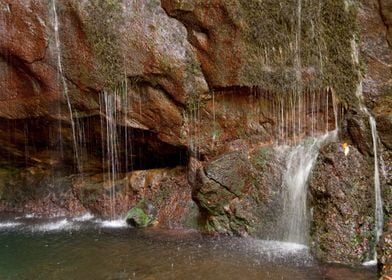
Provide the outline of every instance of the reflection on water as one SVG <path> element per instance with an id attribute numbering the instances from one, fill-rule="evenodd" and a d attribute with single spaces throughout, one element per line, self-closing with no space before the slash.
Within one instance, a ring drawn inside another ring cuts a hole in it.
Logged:
<path id="1" fill-rule="evenodd" d="M 23 218 L 13 225 L 11 219 L 0 223 L 0 279 L 193 279 L 302 279 L 352 279 L 361 280 L 376 279 L 374 268 L 350 268 L 342 266 L 325 265 L 319 264 L 310 257 L 307 247 L 291 243 L 224 237 L 209 237 L 188 231 L 138 230 L 124 227 L 114 228 L 92 217 L 86 219 L 72 219 L 60 218 L 48 221 Z"/>

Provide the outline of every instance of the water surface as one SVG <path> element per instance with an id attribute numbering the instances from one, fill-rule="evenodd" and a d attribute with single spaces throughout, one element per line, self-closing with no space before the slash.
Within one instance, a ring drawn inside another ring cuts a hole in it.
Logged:
<path id="1" fill-rule="evenodd" d="M 270 280 L 281 279 L 328 279 L 361 280 L 376 279 L 375 268 L 352 268 L 343 266 L 320 264 L 313 260 L 306 247 L 298 244 L 229 237 L 213 237 L 201 235 L 195 232 L 174 230 L 169 231 L 149 229 L 141 230 L 130 228 L 120 221 L 112 222 L 98 220 L 90 216 L 76 218 L 36 219 L 29 217 L 0 221 L 0 279 L 202 279 L 266 279 Z"/>

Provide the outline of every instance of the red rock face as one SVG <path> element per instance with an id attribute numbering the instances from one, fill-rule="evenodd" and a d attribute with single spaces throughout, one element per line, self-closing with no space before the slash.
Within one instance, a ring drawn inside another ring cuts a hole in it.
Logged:
<path id="1" fill-rule="evenodd" d="M 336 128 L 331 92 L 327 87 L 342 86 L 348 91 L 337 94 L 338 112 L 342 140 L 355 144 L 355 156 L 362 165 L 352 172 L 338 154 L 330 163 L 326 150 L 311 182 L 312 193 L 318 197 L 316 215 L 319 223 L 315 237 L 325 249 L 320 255 L 331 261 L 357 262 L 367 249 L 368 241 L 363 239 L 355 248 L 351 247 L 350 226 L 355 228 L 361 238 L 370 225 L 357 215 L 358 211 L 367 217 L 372 216 L 363 207 L 371 209 L 372 203 L 357 205 L 365 193 L 372 198 L 369 163 L 372 159 L 372 143 L 367 116 L 360 112 L 355 91 L 358 75 L 352 71 L 355 58 L 355 40 L 329 45 L 328 59 L 320 62 L 331 63 L 325 75 L 343 67 L 347 72 L 332 73 L 327 82 L 316 84 L 320 76 L 319 53 L 313 51 L 326 46 L 304 43 L 313 36 L 305 26 L 302 31 L 302 65 L 293 68 L 298 62 L 295 40 L 297 24 L 292 6 L 276 7 L 276 1 L 262 1 L 271 5 L 264 22 L 255 22 L 259 17 L 252 17 L 252 1 L 180 1 L 172 0 L 152 1 L 73 1 L 56 0 L 60 49 L 56 46 L 53 2 L 33 0 L 0 0 L 0 129 L 6 133 L 0 134 L 0 176 L 10 183 L 0 187 L 0 195 L 6 192 L 21 203 L 16 205 L 4 204 L 4 208 L 20 210 L 25 201 L 30 210 L 48 212 L 52 208 L 74 214 L 88 210 L 107 217 L 109 210 L 108 183 L 105 177 L 107 140 L 115 131 L 118 135 L 116 147 L 120 164 L 119 168 L 117 211 L 122 214 L 144 197 L 156 201 L 160 225 L 181 225 L 188 214 L 192 195 L 203 209 L 204 221 L 212 230 L 243 235 L 271 233 L 274 229 L 268 222 L 280 213 L 272 213 L 267 209 L 278 208 L 282 165 L 269 149 L 279 137 L 295 142 L 315 131 L 322 132 Z M 366 105 L 377 120 L 387 172 L 391 171 L 392 45 L 392 8 L 389 0 L 363 0 L 357 14 L 359 55 L 362 68 L 363 91 Z M 86 181 L 60 182 L 62 197 L 50 196 L 55 203 L 45 204 L 45 176 L 61 170 L 59 177 L 68 179 L 77 170 L 74 155 L 74 137 L 77 142 Z M 284 122 L 276 112 L 282 102 L 289 103 L 291 94 L 304 91 L 302 130 L 296 129 L 296 115 L 300 110 L 298 104 L 284 107 Z M 24 188 L 22 194 L 37 190 L 35 200 L 28 203 L 15 191 L 18 182 L 26 180 L 37 188 Z M 305 6 L 308 18 L 303 17 L 303 24 L 320 12 L 320 18 L 334 19 L 345 13 L 328 14 L 329 11 L 319 11 L 311 6 Z M 263 28 L 274 26 L 275 21 L 291 30 L 281 34 L 273 30 L 263 37 Z M 218 162 L 214 168 L 226 177 L 223 184 L 208 172 L 208 167 Z M 228 169 L 239 162 L 230 158 L 231 153 L 239 153 L 244 165 L 230 173 Z M 324 1 L 336 10 L 351 6 L 342 1 Z M 66 88 L 75 122 L 72 128 L 68 103 L 65 97 Z M 242 176 L 246 184 L 235 191 L 236 178 Z M 104 103 L 102 91 L 114 97 L 112 104 Z M 321 100 L 318 108 L 308 97 L 314 94 Z M 186 166 L 190 157 L 189 171 L 172 169 L 177 165 Z M 335 235 L 343 235 L 340 243 L 329 246 Z M 334 175 L 335 185 L 324 181 L 326 175 Z M 346 224 L 342 211 L 354 216 Z M 390 182 L 384 179 L 383 190 L 387 194 Z M 296 88 L 299 74 L 305 88 Z M 326 226 L 332 236 L 321 236 Z M 337 248 L 344 248 L 344 252 L 338 255 L 333 252 Z M 63 72 L 61 77 L 58 62 L 59 53 Z M 357 177 L 364 174 L 369 177 L 359 182 Z M 113 120 L 114 131 L 106 131 Z M 327 94 L 330 103 L 326 104 L 323 93 Z M 346 170 L 345 177 L 336 165 Z M 10 165 L 17 170 L 1 169 Z M 326 30 L 333 34 L 342 30 Z M 264 48 L 269 53 L 257 53 Z M 18 180 L 10 180 L 16 173 Z M 332 205 L 326 197 L 333 199 Z M 364 168 L 363 174 L 356 173 Z"/>
<path id="2" fill-rule="evenodd" d="M 213 87 L 224 87 L 240 85 L 240 73 L 242 66 L 241 58 L 244 54 L 244 47 L 241 38 L 241 27 L 232 15 L 234 8 L 223 1 L 189 1 L 186 3 L 179 1 L 163 0 L 162 5 L 168 14 L 178 19 L 184 23 L 187 28 L 189 41 L 195 47 L 205 76 L 209 83 Z M 234 6 L 236 1 L 230 1 Z"/>
<path id="3" fill-rule="evenodd" d="M 5 197 L 18 202 L 14 204 L 2 203 L 2 209 L 34 211 L 42 213 L 56 212 L 74 214 L 88 210 L 107 217 L 109 206 L 105 192 L 94 203 L 83 201 L 83 196 L 73 197 L 71 190 L 78 187 L 66 182 L 57 182 L 64 185 L 61 198 L 52 198 L 49 203 L 39 195 L 48 195 L 42 187 L 45 183 L 44 177 L 53 169 L 61 169 L 65 178 L 75 170 L 73 131 L 69 120 L 70 114 L 65 94 L 67 90 L 74 116 L 81 117 L 74 123 L 77 134 L 78 149 L 85 172 L 102 173 L 102 161 L 107 133 L 101 126 L 108 124 L 105 109 L 105 104 L 99 92 L 105 90 L 114 96 L 117 91 L 115 115 L 115 129 L 119 135 L 117 151 L 122 165 L 120 172 L 136 169 L 183 165 L 187 158 L 181 133 L 183 122 L 183 109 L 189 95 L 198 95 L 208 90 L 196 58 L 187 42 L 184 28 L 175 19 L 170 19 L 156 3 L 152 6 L 141 2 L 128 1 L 122 9 L 121 21 L 115 23 L 114 35 L 119 48 L 111 49 L 105 43 L 107 34 L 96 34 L 91 28 L 91 21 L 104 32 L 100 18 L 90 18 L 89 13 L 90 2 L 84 4 L 77 1 L 55 1 L 58 21 L 59 42 L 55 42 L 54 8 L 52 1 L 1 1 L 0 6 L 0 126 L 5 133 L 0 136 L 0 164 L 16 166 L 17 178 L 0 189 L 9 194 Z M 170 197 L 165 197 L 160 203 L 159 221 L 163 226 L 180 225 L 185 217 L 191 192 L 186 186 L 185 173 L 155 172 L 155 180 L 179 180 L 182 188 L 170 190 Z M 154 191 L 144 193 L 150 186 L 140 186 L 141 195 L 125 188 L 118 198 L 119 213 L 124 213 L 142 197 L 153 199 L 161 184 L 154 182 Z M 106 59 L 101 56 L 121 54 L 121 78 L 113 88 L 105 88 L 108 63 L 117 63 L 117 57 Z M 28 198 L 32 192 L 35 198 L 28 202 L 21 196 L 17 196 L 16 185 L 30 180 L 32 188 L 21 192 Z M 63 84 L 59 67 L 58 54 L 60 54 L 61 65 L 66 85 Z M 1 174 L 6 181 L 12 177 L 8 171 Z M 122 79 L 128 79 L 128 88 L 121 87 Z M 22 173 L 25 167 L 32 168 L 32 172 Z M 125 161 L 129 162 L 129 167 L 125 168 Z M 106 189 L 102 181 L 101 191 Z M 55 44 L 60 43 L 60 50 Z M 157 45 L 151 39 L 157 40 Z"/>
<path id="4" fill-rule="evenodd" d="M 48 45 L 48 39 L 46 28 L 46 20 L 48 12 L 48 7 L 43 2 L 37 1 L 31 1 L 27 3 L 24 1 L 2 1 L 1 6 L 1 17 L 2 25 L 0 39 L 1 37 L 0 49 L 1 53 L 19 57 L 23 61 L 27 63 L 31 63 L 44 59 L 46 48 Z"/>
<path id="5" fill-rule="evenodd" d="M 1 10 L 0 19 L 2 23 L 0 31 L 0 44 L 1 68 L 2 74 L 0 80 L 0 84 L 2 91 L 0 105 L 1 117 L 12 118 L 23 118 L 51 113 L 51 103 L 54 99 L 58 99 L 56 90 L 58 90 L 55 68 L 45 63 L 49 41 L 47 29 L 47 18 L 48 8 L 44 3 L 35 1 L 27 3 L 24 1 L 3 1 L 1 4 Z"/>
<path id="6" fill-rule="evenodd" d="M 384 22 L 387 28 L 387 37 L 390 45 L 392 45 L 392 5 L 390 1 L 384 0 L 382 0 L 378 3 L 380 3 L 380 7 L 381 13 L 383 17 Z"/>

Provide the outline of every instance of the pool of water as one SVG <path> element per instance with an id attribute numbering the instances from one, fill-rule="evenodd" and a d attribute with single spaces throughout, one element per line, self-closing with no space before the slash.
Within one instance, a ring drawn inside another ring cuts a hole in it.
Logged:
<path id="1" fill-rule="evenodd" d="M 122 221 L 107 222 L 88 215 L 82 217 L 72 218 L 38 219 L 32 216 L 0 220 L 0 279 L 147 279 L 266 279 L 271 280 L 280 279 L 342 279 L 346 280 L 377 279 L 375 268 L 356 267 L 358 268 L 317 263 L 310 255 L 306 247 L 298 244 L 242 238 L 204 236 L 192 231 L 147 229 L 139 230 L 127 227 Z"/>

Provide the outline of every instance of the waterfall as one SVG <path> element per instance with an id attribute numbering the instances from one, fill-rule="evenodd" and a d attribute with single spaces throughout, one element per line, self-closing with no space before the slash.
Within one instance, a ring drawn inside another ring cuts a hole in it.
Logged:
<path id="1" fill-rule="evenodd" d="M 275 148 L 278 152 L 283 150 L 285 161 L 285 169 L 282 176 L 283 210 L 280 219 L 280 227 L 283 240 L 303 244 L 308 244 L 308 237 L 310 217 L 307 201 L 307 185 L 309 177 L 318 157 L 320 147 L 326 143 L 337 140 L 338 130 L 338 123 L 337 106 L 334 94 L 332 88 L 327 88 L 326 90 L 309 92 L 307 91 L 297 94 L 287 95 L 277 103 L 278 107 L 276 118 L 278 130 L 276 137 L 277 145 Z M 329 124 L 329 112 L 333 113 L 335 127 Z M 282 111 L 294 112 L 292 117 L 289 121 Z M 288 127 L 293 127 L 291 133 L 286 132 Z M 301 127 L 297 125 L 303 119 Z M 299 114 L 298 118 L 296 115 L 296 110 Z M 285 101 L 291 98 L 291 102 Z M 331 105 L 332 109 L 328 109 Z"/>
<path id="2" fill-rule="evenodd" d="M 103 166 L 107 175 L 107 180 L 109 184 L 110 202 L 110 216 L 113 220 L 116 216 L 116 192 L 115 185 L 118 178 L 119 167 L 118 152 L 117 146 L 119 145 L 118 140 L 116 121 L 117 117 L 117 91 L 110 93 L 103 91 L 100 96 L 101 124 L 102 143 L 103 161 Z"/>
<path id="3" fill-rule="evenodd" d="M 55 43 L 57 58 L 58 73 L 60 78 L 64 96 L 66 100 L 69 112 L 72 131 L 73 144 L 74 150 L 74 154 L 78 170 L 78 172 L 82 172 L 76 136 L 76 128 L 74 120 L 72 106 L 70 101 L 68 87 L 65 78 L 62 65 L 61 48 L 61 43 L 59 33 L 59 24 L 56 5 L 56 0 L 52 0 L 53 11 L 54 15 L 53 17 L 54 21 L 53 23 L 55 34 Z"/>
<path id="4" fill-rule="evenodd" d="M 128 152 L 132 153 L 132 145 L 128 146 L 128 139 L 129 137 L 127 125 L 126 123 L 122 131 L 117 127 L 119 122 L 121 121 L 119 111 L 125 112 L 128 108 L 127 91 L 127 82 L 125 78 L 125 81 L 111 91 L 103 91 L 100 95 L 99 104 L 100 102 L 100 116 L 101 132 L 102 154 L 102 165 L 104 173 L 106 176 L 105 180 L 108 182 L 109 192 L 109 215 L 112 221 L 117 218 L 116 203 L 116 183 L 120 178 L 119 173 L 123 170 L 128 171 L 132 166 L 132 161 L 128 162 Z M 124 158 L 124 163 L 121 162 L 120 158 Z M 123 151 L 125 155 L 119 154 Z M 122 137 L 121 133 L 125 135 Z M 122 141 L 124 142 L 122 147 Z"/>
<path id="5" fill-rule="evenodd" d="M 286 163 L 286 168 L 283 177 L 282 187 L 283 191 L 283 205 L 284 203 L 282 218 L 281 218 L 283 234 L 283 240 L 303 244 L 307 244 L 309 227 L 309 211 L 307 205 L 307 183 L 313 167 L 318 156 L 321 145 L 337 138 L 337 129 L 320 136 L 307 139 L 295 147 L 291 147 L 288 153 Z"/>

